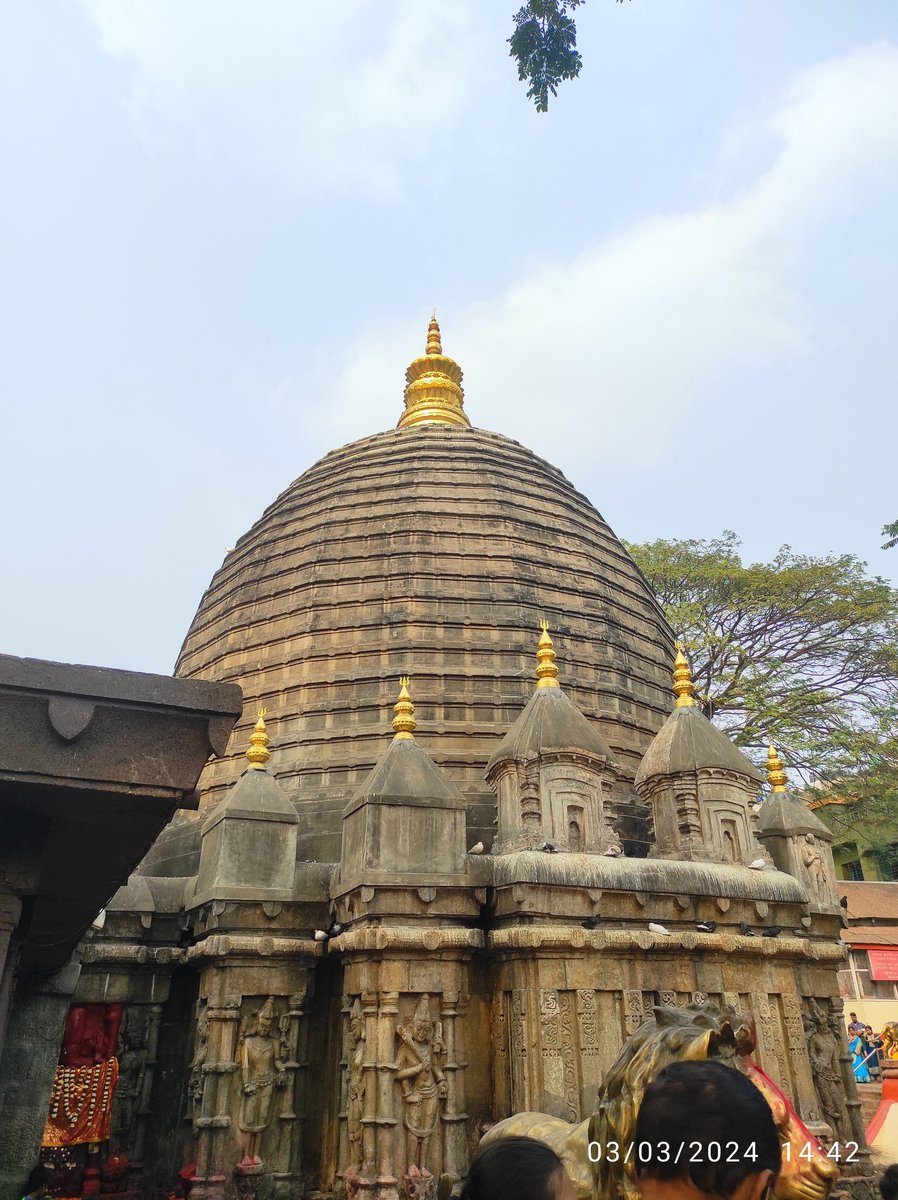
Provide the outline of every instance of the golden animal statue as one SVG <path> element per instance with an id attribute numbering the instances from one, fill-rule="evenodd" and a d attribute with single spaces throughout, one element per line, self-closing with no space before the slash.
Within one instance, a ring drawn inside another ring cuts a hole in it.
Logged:
<path id="1" fill-rule="evenodd" d="M 623 1148 L 632 1142 L 638 1109 L 646 1088 L 667 1064 L 680 1060 L 715 1058 L 751 1077 L 770 1105 L 782 1142 L 792 1148 L 783 1154 L 783 1166 L 774 1191 L 778 1200 L 826 1200 L 838 1176 L 838 1168 L 798 1116 L 787 1097 L 749 1057 L 756 1046 L 753 1018 L 742 1019 L 731 1011 L 707 1004 L 677 1008 L 660 1005 L 628 1040 L 600 1086 L 595 1114 L 576 1125 L 542 1113 L 524 1112 L 495 1124 L 483 1138 L 483 1144 L 512 1134 L 539 1138 L 555 1150 L 568 1170 L 580 1200 L 639 1200 L 632 1164 L 625 1164 L 623 1149 L 619 1155 L 597 1154 L 598 1162 L 590 1163 L 588 1151 L 590 1142 L 606 1147 L 614 1143 Z"/>
<path id="2" fill-rule="evenodd" d="M 883 1045 L 882 1047 L 884 1055 L 889 1058 L 898 1059 L 898 1022 L 887 1022 L 883 1027 L 880 1035 Z"/>

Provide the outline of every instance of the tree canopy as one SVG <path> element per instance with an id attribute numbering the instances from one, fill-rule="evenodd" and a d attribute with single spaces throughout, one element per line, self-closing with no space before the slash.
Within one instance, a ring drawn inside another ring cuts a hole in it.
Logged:
<path id="1" fill-rule="evenodd" d="M 884 525 L 882 531 L 882 535 L 888 539 L 881 548 L 885 549 L 894 548 L 898 543 L 898 521 Z"/>
<path id="2" fill-rule="evenodd" d="M 510 54 L 517 62 L 519 79 L 529 83 L 527 96 L 534 101 L 537 111 L 544 112 L 548 111 L 549 95 L 556 96 L 559 82 L 578 77 L 582 64 L 582 58 L 576 47 L 577 34 L 575 21 L 570 14 L 586 0 L 528 0 L 514 16 L 514 31 L 509 40 Z"/>
<path id="3" fill-rule="evenodd" d="M 805 556 L 784 545 L 770 563 L 743 564 L 737 535 L 727 531 L 717 539 L 663 540 L 627 546 L 664 608 L 689 657 L 702 710 L 760 765 L 769 739 L 806 782 L 813 777 L 827 779 L 853 799 L 863 799 L 875 808 L 890 808 L 898 795 L 898 646 L 896 640 L 898 593 L 880 578 L 867 576 L 865 565 L 852 555 Z"/>

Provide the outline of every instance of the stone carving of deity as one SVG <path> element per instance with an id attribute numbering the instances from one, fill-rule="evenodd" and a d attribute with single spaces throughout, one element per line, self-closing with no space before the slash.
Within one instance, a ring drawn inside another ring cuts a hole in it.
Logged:
<path id="1" fill-rule="evenodd" d="M 831 1126 L 834 1138 L 838 1140 L 846 1138 L 849 1133 L 847 1111 L 844 1104 L 843 1085 L 840 1066 L 840 1049 L 825 1014 L 813 998 L 808 1003 L 808 1015 L 804 1020 L 812 1071 L 820 1106 L 827 1123 Z"/>
<path id="2" fill-rule="evenodd" d="M 447 1095 L 447 1082 L 438 1060 L 444 1049 L 439 1024 L 435 1024 L 430 1015 L 429 997 L 426 993 L 420 999 L 412 1020 L 396 1030 L 399 1041 L 396 1078 L 400 1085 L 404 1108 L 404 1125 L 407 1132 L 407 1159 L 409 1166 L 423 1171 L 429 1141 L 438 1121 L 440 1101 Z"/>
<path id="3" fill-rule="evenodd" d="M 139 1110 L 143 1089 L 147 1055 L 145 1024 L 137 1020 L 132 1010 L 126 1016 L 121 1029 L 118 1052 L 119 1076 L 115 1094 L 116 1115 L 115 1128 L 117 1137 L 122 1145 L 133 1146 L 135 1120 Z"/>
<path id="4" fill-rule="evenodd" d="M 249 1032 L 244 1035 L 238 1045 L 238 1065 L 240 1072 L 241 1098 L 237 1125 L 242 1134 L 241 1141 L 245 1162 L 261 1163 L 258 1151 L 262 1136 L 270 1121 L 274 1087 L 283 1087 L 286 1081 L 285 1064 L 279 1056 L 279 1042 L 272 1034 L 274 1015 L 273 997 L 269 997 L 252 1022 Z"/>
<path id="5" fill-rule="evenodd" d="M 350 1045 L 348 1067 L 347 1126 L 350 1148 L 350 1161 L 353 1166 L 361 1166 L 363 1157 L 362 1146 L 362 1121 L 366 1083 L 363 1064 L 365 1054 L 364 1023 L 360 1000 L 356 997 L 349 1015 Z"/>
<path id="6" fill-rule="evenodd" d="M 807 874 L 810 885 L 816 898 L 821 900 L 826 898 L 829 884 L 823 856 L 820 847 L 812 833 L 806 833 L 804 843 L 801 847 L 801 860 Z"/>

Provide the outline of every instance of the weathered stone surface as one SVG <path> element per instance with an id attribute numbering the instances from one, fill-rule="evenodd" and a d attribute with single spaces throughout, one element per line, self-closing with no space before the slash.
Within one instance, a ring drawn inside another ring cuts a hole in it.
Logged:
<path id="1" fill-rule="evenodd" d="M 238 543 L 210 584 L 182 649 L 177 671 L 184 676 L 239 680 L 247 701 L 227 760 L 210 766 L 203 779 L 203 808 L 219 803 L 241 768 L 240 757 L 259 704 L 264 703 L 277 756 L 271 767 L 302 813 L 299 858 L 338 860 L 342 809 L 380 754 L 397 676 L 412 674 L 421 735 L 434 759 L 460 787 L 468 802 L 470 839 L 491 841 L 494 806 L 482 773 L 499 740 L 529 700 L 538 620 L 549 619 L 564 681 L 573 700 L 597 729 L 622 767 L 617 799 L 633 799 L 630 784 L 642 753 L 668 710 L 672 634 L 641 575 L 599 514 L 559 471 L 506 437 L 460 426 L 418 426 L 376 435 L 329 454 L 292 484 Z"/>

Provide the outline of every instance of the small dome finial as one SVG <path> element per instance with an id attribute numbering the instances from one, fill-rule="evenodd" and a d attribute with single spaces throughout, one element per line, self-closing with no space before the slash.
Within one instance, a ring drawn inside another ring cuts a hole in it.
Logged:
<path id="1" fill-rule="evenodd" d="M 266 710 L 261 707 L 258 711 L 258 718 L 250 738 L 250 746 L 246 753 L 246 757 L 253 768 L 264 769 L 270 757 L 270 752 L 268 748 L 269 740 L 266 730 L 264 718 Z"/>
<path id="2" fill-rule="evenodd" d="M 548 632 L 548 622 L 543 619 L 540 623 L 541 634 L 536 655 L 538 661 L 536 669 L 537 688 L 553 687 L 560 687 L 557 680 L 558 670 L 556 663 L 556 653 L 553 648 L 553 644 Z"/>
<path id="3" fill-rule="evenodd" d="M 398 428 L 422 425 L 471 425 L 463 406 L 464 394 L 462 386 L 463 372 L 454 360 L 443 354 L 440 327 L 434 310 L 428 329 L 425 354 L 415 359 L 406 370 L 406 385 L 404 395 L 404 411 L 398 423 Z"/>
<path id="4" fill-rule="evenodd" d="M 784 769 L 784 765 L 772 743 L 770 743 L 767 758 L 767 777 L 773 793 L 784 793 L 787 789 L 787 777 Z"/>
<path id="5" fill-rule="evenodd" d="M 416 727 L 416 721 L 414 717 L 414 706 L 411 701 L 408 689 L 410 682 L 410 677 L 401 677 L 400 682 L 400 690 L 398 699 L 394 707 L 395 716 L 392 721 L 392 726 L 395 732 L 394 740 L 406 740 L 413 739 L 413 732 Z"/>
<path id="6" fill-rule="evenodd" d="M 694 697 L 694 683 L 688 662 L 683 652 L 682 645 L 678 642 L 673 675 L 673 690 L 676 696 L 675 707 L 686 707 L 697 706 Z"/>
<path id="7" fill-rule="evenodd" d="M 442 355 L 441 336 L 440 328 L 436 316 L 436 310 L 434 309 L 429 325 L 426 347 L 426 355 Z"/>

